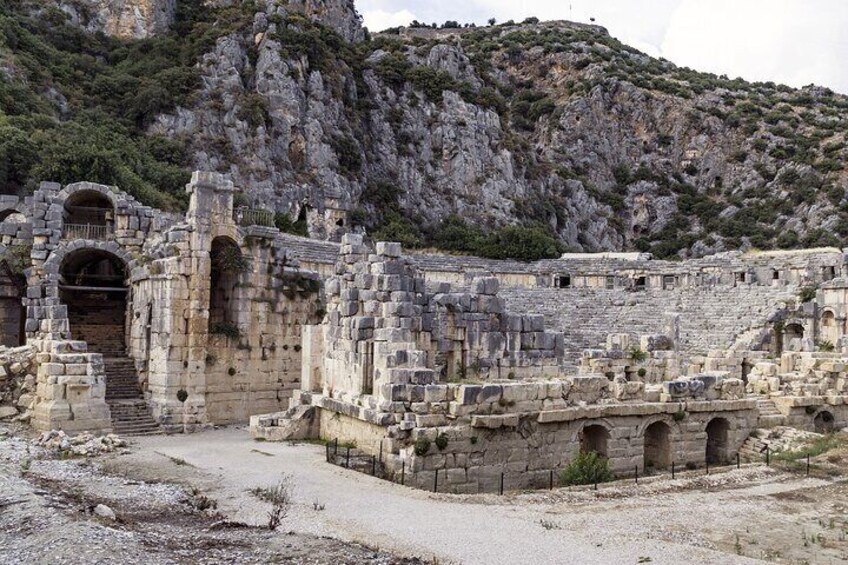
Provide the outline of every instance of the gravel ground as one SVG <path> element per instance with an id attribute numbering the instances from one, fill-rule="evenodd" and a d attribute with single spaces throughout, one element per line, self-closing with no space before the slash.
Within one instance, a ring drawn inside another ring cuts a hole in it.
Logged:
<path id="1" fill-rule="evenodd" d="M 248 493 L 251 488 L 273 486 L 284 473 L 290 475 L 295 486 L 295 506 L 285 526 L 301 534 L 337 537 L 346 541 L 364 543 L 404 556 L 434 559 L 441 563 L 495 564 L 532 563 L 586 564 L 631 563 L 751 563 L 763 558 L 784 563 L 836 563 L 848 558 L 844 509 L 848 504 L 844 483 L 814 478 L 806 479 L 758 466 L 715 474 L 691 473 L 686 478 L 641 480 L 638 486 L 623 482 L 603 486 L 598 490 L 560 490 L 506 495 L 453 496 L 428 493 L 406 488 L 324 463 L 324 447 L 307 444 L 252 442 L 244 428 L 227 428 L 191 435 L 139 439 L 130 454 L 106 458 L 103 463 L 110 471 L 148 480 L 169 480 L 195 485 L 217 499 L 220 511 L 232 519 L 250 524 L 263 524 L 268 506 Z M 315 502 L 326 507 L 315 511 Z"/>
<path id="2" fill-rule="evenodd" d="M 276 531 L 234 523 L 209 506 L 210 499 L 195 489 L 164 482 L 149 482 L 106 475 L 98 470 L 97 459 L 55 460 L 48 451 L 34 446 L 24 438 L 10 437 L 0 429 L 0 564 L 187 564 L 253 564 L 278 563 L 311 564 L 340 563 L 359 565 L 417 564 L 418 560 L 406 560 L 360 545 L 291 532 L 284 527 Z M 105 504 L 115 512 L 115 519 L 98 517 L 93 510 L 98 504 Z"/>

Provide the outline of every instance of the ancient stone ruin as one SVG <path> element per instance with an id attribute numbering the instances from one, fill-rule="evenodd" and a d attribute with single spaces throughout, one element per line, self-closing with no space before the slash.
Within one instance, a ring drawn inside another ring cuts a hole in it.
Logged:
<path id="1" fill-rule="evenodd" d="M 427 488 L 440 479 L 449 492 L 494 491 L 505 476 L 512 488 L 543 487 L 580 452 L 600 453 L 619 476 L 666 468 L 723 463 L 735 457 L 755 428 L 782 426 L 821 432 L 848 426 L 848 269 L 844 252 L 837 249 L 723 254 L 682 262 L 657 261 L 645 254 L 572 254 L 534 264 L 404 252 L 396 242 L 366 243 L 360 234 L 345 234 L 340 243 L 312 240 L 278 232 L 270 212 L 234 206 L 235 186 L 218 174 L 196 172 L 186 189 L 191 203 L 184 217 L 146 207 L 116 188 L 82 182 L 66 186 L 44 183 L 30 198 L 0 197 L 0 341 L 0 417 L 25 421 L 41 431 L 135 434 L 189 432 L 212 425 L 251 422 L 252 435 L 272 440 L 318 438 L 356 444 L 357 452 L 378 458 L 386 476 L 404 475 L 406 484 Z"/>

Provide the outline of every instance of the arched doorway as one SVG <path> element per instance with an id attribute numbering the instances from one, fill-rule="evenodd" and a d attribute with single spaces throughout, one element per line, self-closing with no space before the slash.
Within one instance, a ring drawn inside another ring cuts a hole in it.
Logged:
<path id="1" fill-rule="evenodd" d="M 27 285 L 23 270 L 30 266 L 30 247 L 21 243 L 7 248 L 0 263 L 0 345 L 14 347 L 25 344 L 25 332 L 26 310 L 23 303 Z M 7 209 L 0 213 L 0 234 L 7 242 L 9 237 L 14 242 L 23 224 L 27 224 L 27 219 L 22 213 L 15 209 Z"/>
<path id="2" fill-rule="evenodd" d="M 59 286 L 61 302 L 67 306 L 71 336 L 75 339 L 87 341 L 89 351 L 100 353 L 105 357 L 126 357 L 126 319 L 128 292 L 126 267 L 122 259 L 110 252 L 98 249 L 84 248 L 67 253 L 61 264 Z"/>
<path id="3" fill-rule="evenodd" d="M 821 328 L 821 342 L 829 342 L 832 346 L 837 343 L 839 336 L 835 314 L 832 311 L 828 310 L 822 313 L 820 326 Z"/>
<path id="4" fill-rule="evenodd" d="M 707 435 L 706 450 L 706 462 L 709 464 L 721 464 L 726 462 L 728 458 L 729 440 L 729 422 L 723 418 L 715 418 L 708 423 L 706 430 Z"/>
<path id="5" fill-rule="evenodd" d="M 210 256 L 211 266 L 209 316 L 209 333 L 233 336 L 238 331 L 235 293 L 240 273 L 246 270 L 246 260 L 236 242 L 227 237 L 221 236 L 213 240 Z"/>
<path id="6" fill-rule="evenodd" d="M 645 429 L 644 438 L 644 469 L 665 469 L 671 465 L 671 431 L 668 425 L 663 422 L 659 421 L 651 424 Z"/>
<path id="7" fill-rule="evenodd" d="M 785 326 L 783 334 L 783 344 L 782 351 L 801 351 L 801 341 L 804 336 L 804 330 L 803 326 L 797 323 L 792 323 Z"/>
<path id="8" fill-rule="evenodd" d="M 609 432 L 604 426 L 598 425 L 588 425 L 581 430 L 580 445 L 580 453 L 589 453 L 594 452 L 603 457 L 607 457 L 608 449 Z"/>
<path id="9" fill-rule="evenodd" d="M 114 206 L 110 198 L 95 190 L 80 190 L 70 195 L 64 203 L 63 216 L 63 237 L 67 239 L 104 239 L 114 232 Z"/>
<path id="10" fill-rule="evenodd" d="M 827 434 L 833 432 L 835 427 L 835 418 L 831 412 L 825 410 L 818 412 L 814 418 L 814 431 L 817 433 Z"/>
<path id="11" fill-rule="evenodd" d="M 0 265 L 0 346 L 14 347 L 26 344 L 25 329 L 26 311 L 22 299 L 26 291 L 26 282 L 23 276 L 9 265 L 6 260 L 1 260 Z"/>

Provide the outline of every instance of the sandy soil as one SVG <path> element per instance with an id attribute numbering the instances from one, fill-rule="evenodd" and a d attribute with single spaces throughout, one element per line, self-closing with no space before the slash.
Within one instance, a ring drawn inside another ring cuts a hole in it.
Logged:
<path id="1" fill-rule="evenodd" d="M 319 445 L 253 442 L 244 428 L 228 428 L 190 435 L 138 439 L 129 454 L 98 459 L 106 471 L 139 480 L 176 482 L 196 487 L 218 501 L 218 510 L 232 520 L 257 525 L 265 523 L 268 505 L 248 492 L 251 488 L 272 486 L 287 474 L 294 483 L 295 505 L 286 522 L 286 528 L 303 535 L 326 536 L 374 546 L 401 556 L 434 559 L 441 563 L 495 564 L 534 563 L 584 564 L 633 563 L 752 563 L 763 559 L 783 563 L 838 563 L 848 560 L 846 509 L 848 505 L 848 484 L 833 478 L 810 478 L 756 466 L 705 475 L 700 470 L 674 480 L 664 477 L 602 485 L 597 492 L 590 489 L 557 489 L 551 492 L 512 493 L 502 497 L 494 495 L 454 496 L 417 491 L 324 463 L 324 449 Z"/>

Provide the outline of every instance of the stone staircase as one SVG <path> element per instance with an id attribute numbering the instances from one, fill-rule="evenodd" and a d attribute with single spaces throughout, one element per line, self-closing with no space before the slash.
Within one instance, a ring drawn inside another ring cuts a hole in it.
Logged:
<path id="1" fill-rule="evenodd" d="M 106 400 L 110 407 L 113 431 L 120 436 L 135 436 L 161 433 L 160 429 L 139 387 L 138 376 L 134 362 L 126 353 L 123 324 L 116 323 L 115 317 L 112 313 L 97 310 L 96 306 L 92 305 L 89 311 L 72 316 L 71 325 L 74 338 L 87 341 L 89 351 L 102 354 L 106 379 Z"/>
<path id="2" fill-rule="evenodd" d="M 123 436 L 146 435 L 160 433 L 159 426 L 153 418 L 150 408 L 139 389 L 137 373 L 132 359 L 125 355 L 104 357 L 104 365 L 106 376 L 106 400 L 110 407 L 114 433 Z"/>
<path id="3" fill-rule="evenodd" d="M 759 412 L 757 428 L 772 428 L 784 425 L 785 423 L 785 417 L 777 408 L 772 399 L 768 398 L 759 398 L 757 401 L 757 405 Z"/>

